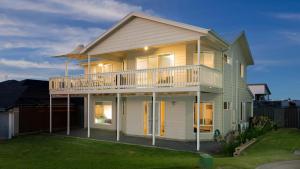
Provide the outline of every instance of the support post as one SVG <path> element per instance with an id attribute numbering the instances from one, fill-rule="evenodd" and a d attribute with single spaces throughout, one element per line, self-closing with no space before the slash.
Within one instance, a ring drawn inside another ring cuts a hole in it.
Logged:
<path id="1" fill-rule="evenodd" d="M 88 80 L 90 80 L 90 76 L 91 72 L 90 67 L 90 55 L 88 55 Z"/>
<path id="2" fill-rule="evenodd" d="M 49 133 L 52 133 L 52 96 L 50 93 L 50 97 L 49 100 L 50 98 L 49 109 Z"/>
<path id="3" fill-rule="evenodd" d="M 68 94 L 67 99 L 67 135 L 70 135 L 70 94 Z"/>
<path id="4" fill-rule="evenodd" d="M 200 43 L 200 39 L 198 39 L 197 42 L 197 60 L 198 58 L 197 62 L 198 60 L 198 65 L 200 65 L 200 47 L 201 49 Z"/>
<path id="5" fill-rule="evenodd" d="M 119 141 L 120 137 L 120 93 L 117 93 L 117 141 Z"/>
<path id="6" fill-rule="evenodd" d="M 199 66 L 199 77 L 198 75 L 199 83 L 199 90 L 197 92 L 197 135 L 196 133 L 197 137 L 197 151 L 201 150 L 200 149 L 200 105 L 201 89 L 201 70 Z M 197 41 L 197 53 L 198 61 L 198 65 L 200 65 L 200 56 L 201 50 L 200 37 Z"/>
<path id="7" fill-rule="evenodd" d="M 87 121 L 88 127 L 87 136 L 89 139 L 90 135 L 90 93 L 88 93 L 88 106 L 87 110 L 88 109 Z"/>
<path id="8" fill-rule="evenodd" d="M 152 144 L 154 147 L 155 143 L 155 118 L 156 104 L 156 94 L 157 93 L 153 92 L 153 98 L 152 107 L 153 105 L 152 110 Z"/>
<path id="9" fill-rule="evenodd" d="M 201 92 L 199 91 L 197 91 L 197 151 L 201 150 L 200 149 L 200 96 Z"/>

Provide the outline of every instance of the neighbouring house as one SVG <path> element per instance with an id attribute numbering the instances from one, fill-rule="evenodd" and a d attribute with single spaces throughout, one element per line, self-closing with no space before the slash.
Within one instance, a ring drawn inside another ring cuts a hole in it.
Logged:
<path id="1" fill-rule="evenodd" d="M 16 135 L 40 131 L 49 131 L 49 81 L 31 80 L 28 79 L 20 81 L 12 80 L 5 81 L 0 83 L 0 139 L 8 139 Z M 66 112 L 66 103 L 65 99 L 61 99 L 57 98 L 59 99 L 55 99 L 53 106 L 54 110 L 54 117 L 56 120 L 54 126 L 55 129 L 59 129 L 66 128 L 67 115 Z M 71 108 L 72 114 L 76 114 L 76 109 L 74 109 L 74 104 L 72 101 Z M 75 117 L 72 124 L 78 124 L 78 118 Z M 73 99 L 73 101 L 77 99 Z"/>
<path id="2" fill-rule="evenodd" d="M 260 83 L 258 84 L 248 84 L 248 86 L 250 90 L 255 98 L 256 101 L 269 101 L 270 99 L 271 92 L 267 84 L 265 83 Z"/>
<path id="3" fill-rule="evenodd" d="M 245 33 L 243 32 L 230 44 L 212 30 L 138 13 L 131 13 L 124 18 L 114 26 L 85 47 L 81 45 L 74 52 L 60 56 L 78 61 L 84 71 L 84 75 L 73 76 L 53 77 L 49 79 L 50 98 L 66 97 L 68 101 L 72 97 L 84 97 L 84 126 L 87 130 L 87 137 L 90 137 L 90 128 L 96 128 L 116 131 L 118 141 L 121 132 L 126 135 L 146 137 L 152 138 L 152 144 L 155 145 L 155 138 L 161 138 L 186 141 L 196 141 L 198 151 L 200 140 L 212 140 L 216 129 L 225 135 L 228 131 L 237 129 L 239 124 L 246 123 L 252 114 L 252 95 L 247 85 L 247 67 L 254 64 Z M 70 128 L 68 124 L 67 133 L 70 134 Z M 69 120 L 71 112 L 67 111 Z M 51 120 L 50 125 L 55 122 Z M 50 117 L 52 112 L 50 107 Z"/>

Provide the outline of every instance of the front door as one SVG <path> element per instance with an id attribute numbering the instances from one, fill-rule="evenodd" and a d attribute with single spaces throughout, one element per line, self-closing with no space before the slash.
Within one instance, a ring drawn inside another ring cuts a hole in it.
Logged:
<path id="1" fill-rule="evenodd" d="M 164 136 L 165 134 L 165 101 L 158 101 L 154 104 L 156 104 L 155 109 L 156 109 L 155 114 L 155 135 L 158 136 Z M 144 134 L 147 135 L 152 135 L 153 131 L 153 116 L 152 112 L 153 108 L 152 102 L 145 102 L 144 105 Z"/>

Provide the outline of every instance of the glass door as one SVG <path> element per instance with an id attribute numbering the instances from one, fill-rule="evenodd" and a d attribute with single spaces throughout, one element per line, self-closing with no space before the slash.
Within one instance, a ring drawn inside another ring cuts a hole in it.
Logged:
<path id="1" fill-rule="evenodd" d="M 158 136 L 164 136 L 165 134 L 165 102 L 163 101 L 157 101 L 156 104 L 155 110 L 156 108 L 155 115 L 155 135 Z M 152 111 L 153 109 L 152 102 L 145 102 L 144 107 L 144 134 L 148 135 L 152 135 L 153 131 L 153 120 Z"/>

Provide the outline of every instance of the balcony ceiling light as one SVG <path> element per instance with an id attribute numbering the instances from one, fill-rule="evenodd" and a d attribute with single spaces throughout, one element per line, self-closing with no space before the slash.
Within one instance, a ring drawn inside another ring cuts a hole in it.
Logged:
<path id="1" fill-rule="evenodd" d="M 145 46 L 144 49 L 146 52 L 148 50 L 148 46 Z"/>

